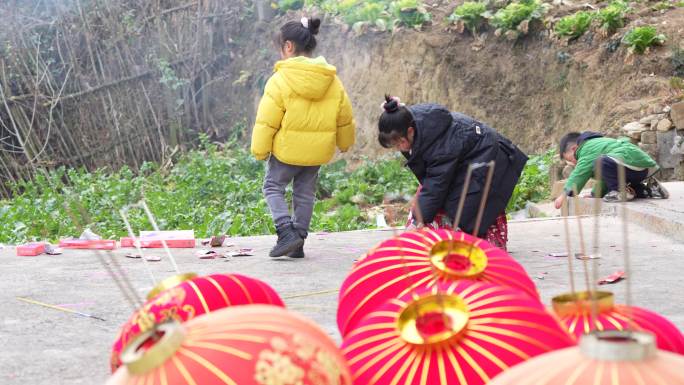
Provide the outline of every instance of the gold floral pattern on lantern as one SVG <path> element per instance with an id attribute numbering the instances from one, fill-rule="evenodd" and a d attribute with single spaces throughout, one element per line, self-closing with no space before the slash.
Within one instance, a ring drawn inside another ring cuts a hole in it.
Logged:
<path id="1" fill-rule="evenodd" d="M 266 349 L 260 352 L 255 368 L 255 381 L 261 385 L 302 385 L 306 384 L 329 385 L 340 385 L 342 382 L 341 378 L 342 374 L 334 358 L 328 353 L 307 342 L 305 336 L 294 334 L 289 344 L 286 339 L 279 337 L 272 338 L 270 342 L 270 349 Z"/>

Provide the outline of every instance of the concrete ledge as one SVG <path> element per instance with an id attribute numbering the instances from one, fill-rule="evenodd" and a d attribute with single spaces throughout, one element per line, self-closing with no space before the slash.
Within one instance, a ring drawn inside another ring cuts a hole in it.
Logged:
<path id="1" fill-rule="evenodd" d="M 665 200 L 653 199 L 639 199 L 626 204 L 627 214 L 630 224 L 636 224 L 656 233 L 679 240 L 684 239 L 684 182 L 663 183 L 670 193 L 670 198 Z M 554 209 L 552 201 L 543 203 L 528 205 L 528 213 L 532 218 L 543 217 L 560 217 L 560 210 Z M 575 211 L 575 200 L 570 200 L 570 215 L 596 215 L 596 200 L 592 198 L 580 198 L 578 207 Z M 622 204 L 600 202 L 600 214 L 610 216 L 622 215 Z"/>

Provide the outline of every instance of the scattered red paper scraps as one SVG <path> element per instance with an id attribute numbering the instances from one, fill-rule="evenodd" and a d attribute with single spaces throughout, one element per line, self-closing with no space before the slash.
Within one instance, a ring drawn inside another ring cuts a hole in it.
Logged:
<path id="1" fill-rule="evenodd" d="M 603 278 L 597 282 L 599 285 L 610 284 L 616 283 L 622 280 L 627 278 L 624 271 L 617 271 L 612 274 Z"/>
<path id="2" fill-rule="evenodd" d="M 17 256 L 37 256 L 45 252 L 45 243 L 41 242 L 33 242 L 17 246 L 16 249 Z"/>
<path id="3" fill-rule="evenodd" d="M 213 259 L 221 257 L 223 257 L 223 255 L 222 255 L 217 252 L 213 250 L 203 249 L 196 251 L 196 255 L 201 259 Z"/>

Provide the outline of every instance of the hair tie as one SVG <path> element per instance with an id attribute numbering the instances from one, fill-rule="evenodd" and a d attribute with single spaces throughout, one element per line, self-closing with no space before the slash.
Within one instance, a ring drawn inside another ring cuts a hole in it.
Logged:
<path id="1" fill-rule="evenodd" d="M 390 96 L 390 101 L 386 101 L 382 103 L 380 107 L 382 110 L 390 113 L 396 111 L 400 107 L 405 107 L 405 103 L 401 103 L 400 98 L 396 96 L 392 96 L 391 98 Z M 390 112 L 386 108 L 387 104 L 391 102 L 395 102 L 396 104 L 396 108 L 393 108 Z"/>
<path id="2" fill-rule="evenodd" d="M 304 17 L 301 18 L 301 23 L 304 28 L 308 29 L 309 27 L 309 22 L 308 18 Z"/>

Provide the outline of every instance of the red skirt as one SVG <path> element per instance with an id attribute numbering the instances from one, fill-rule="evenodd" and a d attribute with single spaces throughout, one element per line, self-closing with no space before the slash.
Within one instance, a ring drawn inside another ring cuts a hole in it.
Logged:
<path id="1" fill-rule="evenodd" d="M 506 251 L 508 238 L 507 229 L 507 220 L 505 212 L 503 212 L 497 217 L 492 225 L 488 228 L 485 236 L 485 240 L 497 247 Z M 452 223 L 452 218 L 448 218 L 444 210 L 439 210 L 432 222 L 424 226 L 435 229 L 442 228 L 453 228 Z M 409 215 L 406 227 L 416 226 L 417 222 L 411 210 Z M 419 186 L 416 196 L 418 196 L 421 187 Z"/>

